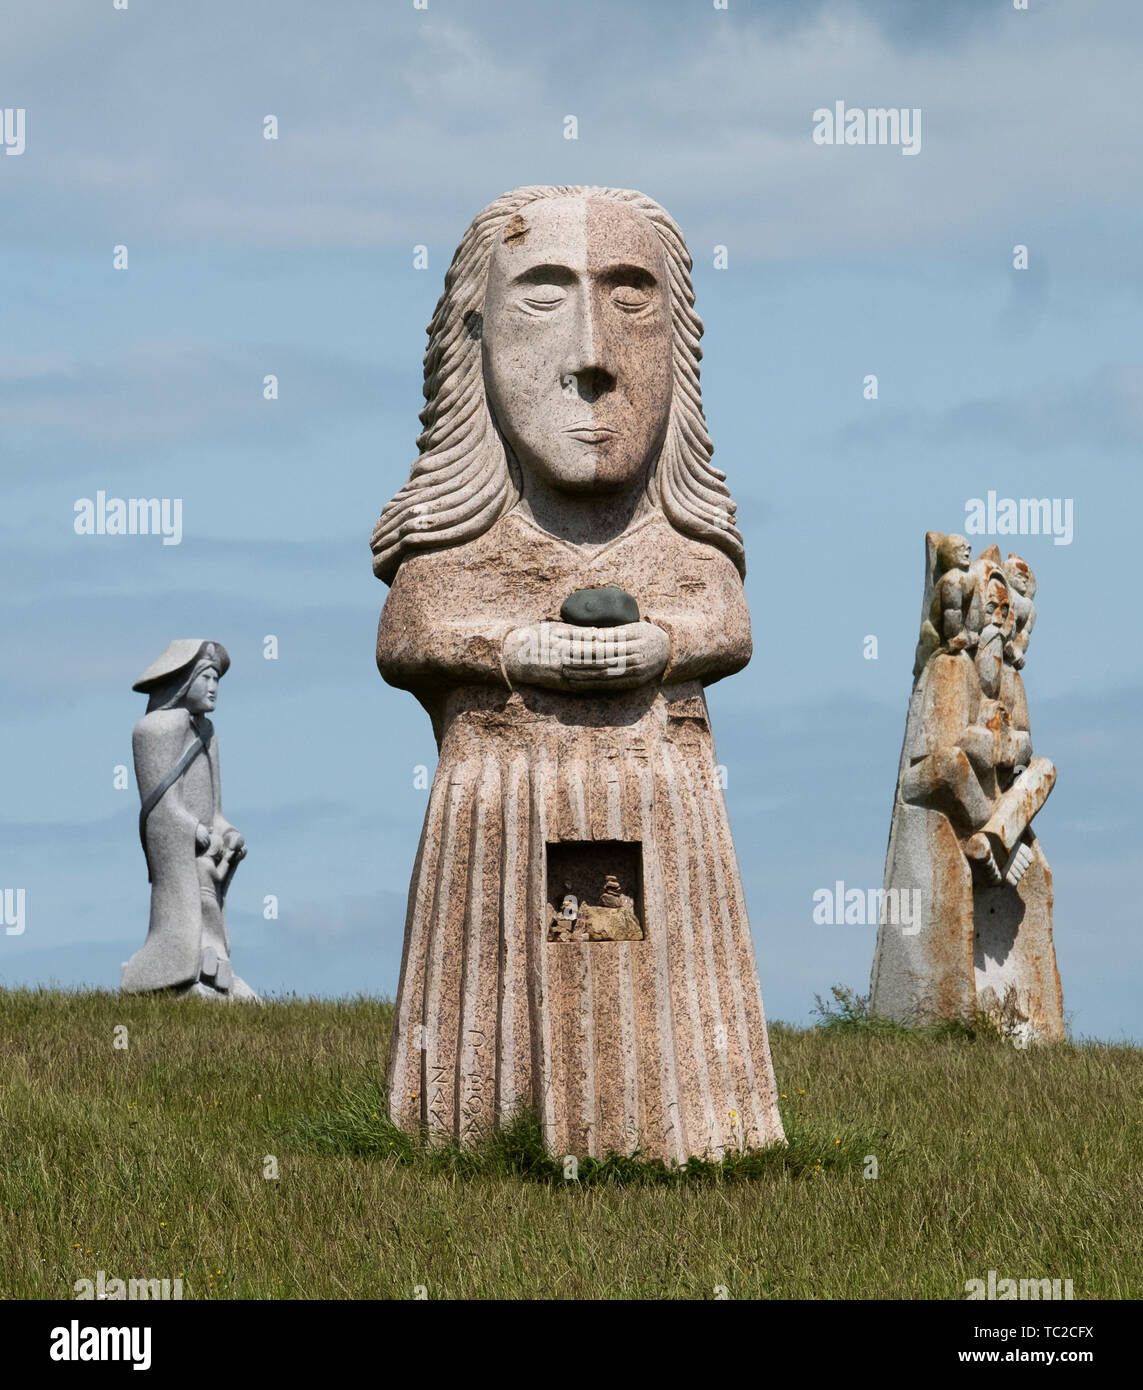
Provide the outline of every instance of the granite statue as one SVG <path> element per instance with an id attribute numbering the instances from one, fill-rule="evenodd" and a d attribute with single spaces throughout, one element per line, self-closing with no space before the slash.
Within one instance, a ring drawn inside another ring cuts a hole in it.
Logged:
<path id="1" fill-rule="evenodd" d="M 124 992 L 168 992 L 177 997 L 194 996 L 223 1001 L 257 1001 L 256 993 L 232 970 L 224 901 L 233 875 L 247 851 L 244 837 L 222 815 L 218 747 L 210 714 L 216 706 L 219 682 L 231 663 L 223 645 L 198 639 L 174 640 L 134 684 L 133 689 L 148 696 L 147 711 L 133 731 L 133 757 L 141 802 L 139 833 L 151 885 L 150 921 L 146 942 L 123 967 L 121 987 Z"/>
<path id="2" fill-rule="evenodd" d="M 1056 769 L 1048 759 L 1034 755 L 1022 675 L 1035 616 L 1035 578 L 1025 559 L 1012 553 L 1003 561 L 995 544 L 974 559 L 963 535 L 927 533 L 925 597 L 886 862 L 883 902 L 869 1004 L 874 1013 L 913 1025 L 986 1017 L 1020 1046 L 1064 1037 L 1061 992 L 1052 935 L 1052 875 L 1031 824 L 1056 784 Z M 919 929 L 893 921 L 894 894 L 919 891 L 922 911 Z"/>
<path id="3" fill-rule="evenodd" d="M 676 1161 L 783 1141 L 756 964 L 703 688 L 742 669 L 752 654 L 743 585 L 744 548 L 724 474 L 713 467 L 699 384 L 699 321 L 682 232 L 661 206 L 640 193 L 602 187 L 532 187 L 510 191 L 479 212 L 459 244 L 428 332 L 419 451 L 408 481 L 384 509 L 371 539 L 375 574 L 391 586 L 380 620 L 376 656 L 384 680 L 415 695 L 430 717 L 440 751 L 410 890 L 389 1073 L 390 1116 L 405 1128 L 468 1140 L 524 1109 L 538 1115 L 553 1153 L 636 1153 Z"/>

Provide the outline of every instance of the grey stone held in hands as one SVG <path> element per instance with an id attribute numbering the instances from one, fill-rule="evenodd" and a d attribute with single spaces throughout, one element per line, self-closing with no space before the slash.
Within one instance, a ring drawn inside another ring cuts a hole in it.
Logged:
<path id="1" fill-rule="evenodd" d="M 597 588 L 578 589 L 564 600 L 560 610 L 560 618 L 567 623 L 580 626 L 615 627 L 638 622 L 640 618 L 638 604 L 632 595 L 613 585 L 602 585 Z"/>

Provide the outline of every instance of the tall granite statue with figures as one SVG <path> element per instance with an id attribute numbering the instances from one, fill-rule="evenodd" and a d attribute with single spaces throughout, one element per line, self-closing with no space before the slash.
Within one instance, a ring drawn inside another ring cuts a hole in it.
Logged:
<path id="1" fill-rule="evenodd" d="M 641 193 L 596 187 L 524 187 L 501 196 L 476 216 L 457 249 L 428 332 L 419 454 L 407 483 L 384 509 L 372 537 L 375 574 L 391 586 L 380 620 L 376 658 L 385 681 L 414 693 L 431 719 L 440 754 L 411 883 L 389 1073 L 389 1112 L 406 1129 L 468 1140 L 526 1109 L 539 1116 L 553 1153 L 638 1153 L 675 1161 L 782 1141 L 758 974 L 703 690 L 751 659 L 742 540 L 724 475 L 713 466 L 699 387 L 699 321 L 682 233 L 662 207 Z"/>
<path id="2" fill-rule="evenodd" d="M 1033 753 L 1022 671 L 1035 618 L 1035 579 L 1026 561 L 1012 553 L 1003 562 L 995 544 L 973 559 L 969 543 L 961 535 L 928 533 L 922 620 L 887 854 L 884 901 L 872 977 L 871 1010 L 909 1025 L 987 1017 L 1019 1046 L 1063 1038 L 1062 998 L 1052 936 L 1052 876 L 1031 824 L 1054 787 L 1057 772 L 1050 761 Z M 893 905 L 905 891 L 919 891 L 923 914 L 915 926 L 896 922 Z"/>
<path id="3" fill-rule="evenodd" d="M 133 732 L 134 765 L 141 802 L 139 833 L 151 885 L 150 921 L 146 942 L 123 967 L 121 987 L 124 992 L 167 992 L 177 997 L 256 1001 L 258 996 L 232 971 L 224 902 L 233 874 L 246 853 L 245 839 L 222 815 L 218 747 L 209 713 L 216 707 L 219 682 L 231 663 L 223 645 L 199 639 L 174 640 L 132 687 L 148 696 L 147 711 Z"/>

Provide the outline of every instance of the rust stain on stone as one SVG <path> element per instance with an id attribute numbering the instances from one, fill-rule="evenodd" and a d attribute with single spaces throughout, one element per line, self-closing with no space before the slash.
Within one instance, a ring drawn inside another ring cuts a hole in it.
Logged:
<path id="1" fill-rule="evenodd" d="M 504 244 L 510 246 L 522 245 L 530 229 L 522 215 L 516 212 L 506 225 L 502 239 Z"/>

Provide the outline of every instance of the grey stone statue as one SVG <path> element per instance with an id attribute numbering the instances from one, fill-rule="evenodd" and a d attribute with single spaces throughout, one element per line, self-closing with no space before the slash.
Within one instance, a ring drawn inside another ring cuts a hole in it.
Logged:
<path id="1" fill-rule="evenodd" d="M 152 889 L 149 929 L 145 944 L 123 967 L 121 987 L 124 992 L 172 991 L 175 995 L 258 1002 L 256 993 L 232 971 L 224 905 L 231 878 L 247 851 L 243 835 L 222 816 L 218 748 L 209 714 L 215 708 L 219 682 L 231 663 L 222 644 L 196 639 L 174 640 L 132 687 L 148 696 L 147 712 L 133 730 L 133 756 L 141 803 L 139 831 Z"/>
<path id="2" fill-rule="evenodd" d="M 988 1017 L 1018 1044 L 1059 1040 L 1064 1036 L 1061 990 L 1052 941 L 1052 876 L 1031 824 L 1055 785 L 1056 769 L 1048 759 L 1033 755 L 1022 669 L 1035 616 L 1035 579 L 1027 563 L 1015 554 L 1002 561 L 994 545 L 974 559 L 964 536 L 927 533 L 925 598 L 885 870 L 885 898 L 872 977 L 871 1006 L 876 1013 L 910 1024 Z M 892 910 L 905 892 L 920 893 L 920 921 L 906 926 Z"/>

